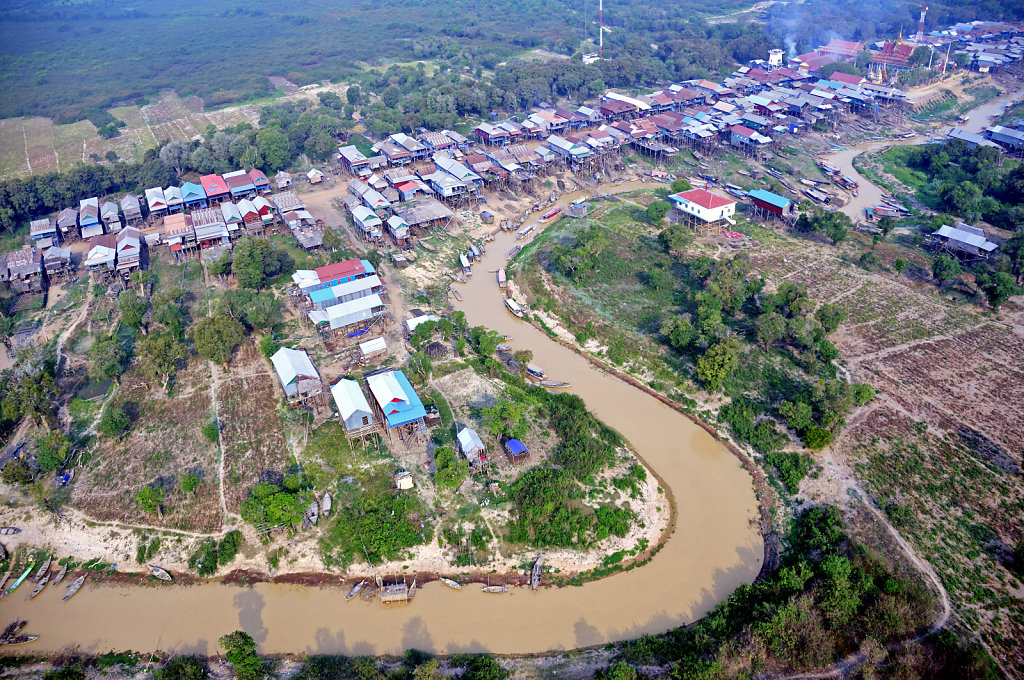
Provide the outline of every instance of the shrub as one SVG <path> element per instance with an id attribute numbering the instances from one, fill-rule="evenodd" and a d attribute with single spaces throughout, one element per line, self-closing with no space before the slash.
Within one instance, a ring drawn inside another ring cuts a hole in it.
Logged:
<path id="1" fill-rule="evenodd" d="M 204 426 L 202 432 L 206 439 L 212 443 L 217 443 L 219 436 L 219 428 L 217 422 L 213 421 Z"/>
<path id="2" fill-rule="evenodd" d="M 800 483 L 810 470 L 811 466 L 811 458 L 805 454 L 794 452 L 783 452 L 779 453 L 771 453 L 765 456 L 765 461 L 770 465 L 776 468 L 780 480 L 789 493 L 794 494 L 798 492 Z"/>
<path id="3" fill-rule="evenodd" d="M 122 406 L 108 405 L 104 410 L 98 428 L 101 433 L 109 437 L 121 437 L 127 432 L 131 424 L 130 419 Z"/>
<path id="4" fill-rule="evenodd" d="M 820 450 L 832 443 L 833 439 L 833 433 L 826 428 L 814 425 L 810 425 L 802 431 L 801 436 L 806 447 L 812 450 Z"/>
<path id="5" fill-rule="evenodd" d="M 220 566 L 225 566 L 234 560 L 242 543 L 242 533 L 238 530 L 232 530 L 226 534 L 217 547 L 217 561 Z"/>

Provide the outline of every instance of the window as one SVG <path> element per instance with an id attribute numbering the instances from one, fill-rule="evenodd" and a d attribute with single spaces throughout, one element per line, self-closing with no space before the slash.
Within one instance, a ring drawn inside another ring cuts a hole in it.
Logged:
<path id="1" fill-rule="evenodd" d="M 369 425 L 369 417 L 363 415 L 362 420 L 362 425 L 364 426 Z"/>

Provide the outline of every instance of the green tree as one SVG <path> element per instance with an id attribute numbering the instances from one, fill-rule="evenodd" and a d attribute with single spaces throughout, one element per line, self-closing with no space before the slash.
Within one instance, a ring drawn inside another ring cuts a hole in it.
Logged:
<path id="1" fill-rule="evenodd" d="M 695 235 L 693 231 L 681 225 L 674 225 L 663 230 L 660 235 L 661 242 L 669 253 L 681 253 L 687 250 L 691 246 L 695 239 Z"/>
<path id="2" fill-rule="evenodd" d="M 433 365 L 429 356 L 422 352 L 418 352 L 409 356 L 408 366 L 409 370 L 419 383 L 425 383 L 428 379 L 432 371 Z"/>
<path id="3" fill-rule="evenodd" d="M 243 538 L 241 531 L 236 529 L 228 532 L 218 544 L 217 549 L 218 556 L 217 558 L 219 566 L 226 566 L 234 560 L 240 547 L 242 546 Z"/>
<path id="4" fill-rule="evenodd" d="M 118 308 L 121 314 L 121 321 L 131 328 L 136 330 L 141 327 L 143 319 L 149 307 L 149 301 L 140 297 L 134 290 L 122 292 L 119 296 L 117 302 Z"/>
<path id="5" fill-rule="evenodd" d="M 353 106 L 358 106 L 361 102 L 361 91 L 360 87 L 356 85 L 351 85 L 346 91 L 346 99 L 348 103 Z"/>
<path id="6" fill-rule="evenodd" d="M 142 270 L 138 270 L 131 273 L 128 280 L 134 285 L 138 286 L 140 291 L 142 291 L 145 285 L 151 283 L 153 280 L 153 276 L 151 272 Z"/>
<path id="7" fill-rule="evenodd" d="M 238 680 L 260 680 L 264 677 L 263 662 L 257 651 L 256 643 L 250 635 L 243 631 L 236 631 L 218 639 L 220 646 L 225 649 L 225 655 L 228 661 L 233 667 Z"/>
<path id="8" fill-rule="evenodd" d="M 766 352 L 770 349 L 773 344 L 784 336 L 786 331 L 786 320 L 779 314 L 775 312 L 760 315 L 756 325 L 756 337 L 758 342 Z"/>
<path id="9" fill-rule="evenodd" d="M 720 390 L 725 379 L 729 377 L 738 365 L 738 349 L 735 341 L 725 341 L 712 345 L 698 360 L 696 366 L 696 374 L 709 392 L 716 392 Z"/>
<path id="10" fill-rule="evenodd" d="M 216 443 L 219 438 L 219 428 L 218 423 L 214 420 L 204 426 L 202 431 L 205 438 L 212 443 Z"/>
<path id="11" fill-rule="evenodd" d="M 171 333 L 154 333 L 140 340 L 138 347 L 138 354 L 141 361 L 141 372 L 148 378 L 160 381 L 166 391 L 171 377 L 175 373 L 178 360 L 188 357 L 188 348 Z"/>
<path id="12" fill-rule="evenodd" d="M 268 359 L 274 355 L 282 347 L 281 343 L 275 340 L 273 336 L 268 334 L 260 338 L 258 345 L 261 353 Z"/>
<path id="13" fill-rule="evenodd" d="M 679 177 L 673 181 L 670 187 L 672 193 L 678 193 L 693 189 L 690 183 L 685 177 Z"/>
<path id="14" fill-rule="evenodd" d="M 811 450 L 821 450 L 833 442 L 833 435 L 832 431 L 825 428 L 814 425 L 808 425 L 801 434 L 804 445 Z"/>
<path id="15" fill-rule="evenodd" d="M 675 349 L 680 352 L 687 350 L 697 340 L 698 334 L 697 330 L 695 329 L 689 316 L 671 316 L 664 322 L 661 328 L 661 333 L 666 336 L 670 345 Z"/>
<path id="16" fill-rule="evenodd" d="M 649 223 L 656 225 L 660 224 L 668 213 L 670 208 L 669 202 L 661 201 L 655 201 L 648 205 L 645 212 L 646 218 Z"/>
<path id="17" fill-rule="evenodd" d="M 190 472 L 183 475 L 180 483 L 182 491 L 187 494 L 192 493 L 197 488 L 201 481 L 199 476 L 194 473 Z"/>
<path id="18" fill-rule="evenodd" d="M 442 446 L 435 450 L 434 457 L 436 470 L 435 481 L 438 488 L 457 488 L 463 481 L 469 473 L 469 467 L 468 462 L 457 455 L 450 447 Z"/>
<path id="19" fill-rule="evenodd" d="M 897 277 L 899 277 L 905 268 L 907 263 L 905 259 L 901 258 L 896 258 L 893 264 Z"/>
<path id="20" fill-rule="evenodd" d="M 10 460 L 4 467 L 0 476 L 5 484 L 11 485 L 18 484 L 28 484 L 32 482 L 33 478 L 33 473 L 25 461 L 19 459 Z"/>
<path id="21" fill-rule="evenodd" d="M 982 291 L 986 296 L 987 300 L 994 310 L 998 310 L 1003 302 L 1013 296 L 1022 294 L 1024 289 L 1016 283 L 1014 277 L 1005 272 L 997 272 L 976 277 L 976 281 Z"/>
<path id="22" fill-rule="evenodd" d="M 847 314 L 845 309 L 838 305 L 830 303 L 824 303 L 815 311 L 815 317 L 821 325 L 826 334 L 830 334 L 836 331 L 841 323 L 846 320 Z"/>
<path id="23" fill-rule="evenodd" d="M 193 340 L 196 352 L 203 357 L 220 364 L 227 364 L 236 348 L 240 345 L 244 338 L 244 328 L 240 321 L 232 319 L 224 314 L 219 313 L 212 316 L 201 319 L 193 331 Z"/>
<path id="24" fill-rule="evenodd" d="M 646 272 L 646 284 L 657 291 L 669 288 L 671 288 L 674 282 L 674 278 L 668 270 L 660 268 L 654 268 Z"/>
<path id="25" fill-rule="evenodd" d="M 491 654 L 467 654 L 465 655 L 454 655 L 451 660 L 453 666 L 463 666 L 464 670 L 461 676 L 462 680 L 505 680 L 510 676 L 510 672 L 501 666 Z"/>
<path id="26" fill-rule="evenodd" d="M 112 404 L 108 404 L 103 411 L 98 428 L 101 433 L 109 437 L 121 437 L 127 432 L 131 424 L 130 418 L 127 414 L 122 406 L 117 406 Z"/>
<path id="27" fill-rule="evenodd" d="M 210 275 L 215 277 L 224 276 L 231 273 L 232 269 L 232 256 L 230 251 L 225 251 L 218 259 L 212 262 L 207 265 Z"/>
<path id="28" fill-rule="evenodd" d="M 473 343 L 478 352 L 485 357 L 493 355 L 501 342 L 501 338 L 499 334 L 492 330 L 488 330 L 481 326 L 476 326 L 470 332 L 470 336 Z"/>
<path id="29" fill-rule="evenodd" d="M 260 165 L 269 171 L 274 172 L 284 169 L 293 161 L 289 150 L 288 137 L 280 131 L 269 128 L 261 128 L 256 135 L 256 143 L 260 161 Z"/>
<path id="30" fill-rule="evenodd" d="M 134 498 L 139 504 L 143 511 L 148 513 L 160 511 L 163 505 L 165 497 L 164 491 L 161 487 L 147 486 L 135 494 Z"/>
<path id="31" fill-rule="evenodd" d="M 957 277 L 961 274 L 962 270 L 960 263 L 956 258 L 945 254 L 940 254 L 933 260 L 932 269 L 933 277 L 942 284 Z"/>
<path id="32" fill-rule="evenodd" d="M 247 235 L 238 241 L 232 252 L 232 262 L 231 267 L 241 288 L 260 290 L 266 285 L 268 279 L 272 278 L 294 266 L 294 262 L 286 252 L 275 249 L 267 239 L 260 239 Z"/>
<path id="33" fill-rule="evenodd" d="M 95 377 L 102 380 L 118 380 L 126 367 L 127 353 L 118 339 L 110 334 L 98 338 L 90 349 L 90 373 Z"/>
<path id="34" fill-rule="evenodd" d="M 51 472 L 57 470 L 70 454 L 72 447 L 71 441 L 61 432 L 54 429 L 45 435 L 39 436 L 36 440 L 36 459 L 42 472 Z"/>
<path id="35" fill-rule="evenodd" d="M 524 436 L 529 426 L 526 420 L 527 404 L 518 400 L 502 397 L 495 406 L 482 409 L 483 425 L 497 438 L 505 437 L 520 438 Z"/>

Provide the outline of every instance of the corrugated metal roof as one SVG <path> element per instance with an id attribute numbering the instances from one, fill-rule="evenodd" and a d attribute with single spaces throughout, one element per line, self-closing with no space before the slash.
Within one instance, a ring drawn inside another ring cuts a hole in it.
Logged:
<path id="1" fill-rule="evenodd" d="M 372 412 L 364 394 L 355 380 L 342 379 L 331 388 L 331 392 L 342 419 L 346 420 L 356 413 L 366 413 L 372 416 Z"/>
<path id="2" fill-rule="evenodd" d="M 942 225 L 937 231 L 933 232 L 932 236 L 938 236 L 973 246 L 988 252 L 995 250 L 999 246 L 982 236 L 958 229 L 947 225 Z"/>
<path id="3" fill-rule="evenodd" d="M 319 378 L 319 375 L 306 352 L 286 347 L 282 347 L 272 356 L 271 360 L 283 386 L 287 386 L 300 377 Z"/>

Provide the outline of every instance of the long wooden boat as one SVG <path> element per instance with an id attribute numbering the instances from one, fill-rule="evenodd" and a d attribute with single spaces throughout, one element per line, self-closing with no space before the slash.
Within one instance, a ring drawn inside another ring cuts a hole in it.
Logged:
<path id="1" fill-rule="evenodd" d="M 314 498 L 308 507 L 306 513 L 306 517 L 310 522 L 311 524 L 316 525 L 318 521 L 319 515 L 319 507 L 318 503 L 315 498 Z"/>
<path id="2" fill-rule="evenodd" d="M 540 384 L 544 387 L 551 389 L 562 389 L 570 387 L 571 383 L 562 381 L 548 380 L 542 380 Z"/>
<path id="3" fill-rule="evenodd" d="M 4 591 L 4 594 L 9 594 L 13 592 L 17 589 L 20 585 L 29 575 L 33 569 L 35 564 L 33 560 L 26 569 L 20 576 L 12 585 L 8 590 Z"/>
<path id="4" fill-rule="evenodd" d="M 416 591 L 417 579 L 415 576 L 414 578 L 408 592 L 408 599 L 410 602 L 414 598 Z"/>
<path id="5" fill-rule="evenodd" d="M 14 535 L 20 533 L 21 529 L 16 527 L 8 526 L 0 527 L 0 535 Z"/>
<path id="6" fill-rule="evenodd" d="M 440 581 L 445 585 L 450 588 L 457 590 L 463 590 L 463 585 L 452 579 L 444 577 L 440 577 Z"/>
<path id="7" fill-rule="evenodd" d="M 40 637 L 37 635 L 19 635 L 3 643 L 3 644 L 8 645 L 17 645 L 29 643 L 35 641 Z"/>
<path id="8" fill-rule="evenodd" d="M 68 591 L 61 600 L 66 601 L 75 595 L 82 587 L 86 581 L 87 575 L 82 575 L 72 583 L 66 587 Z"/>
<path id="9" fill-rule="evenodd" d="M 501 352 L 509 352 L 512 350 L 512 346 L 509 344 L 501 344 L 496 347 L 496 351 Z"/>
<path id="10" fill-rule="evenodd" d="M 0 544 L 0 561 L 5 561 L 8 557 L 8 552 L 6 548 L 3 544 Z"/>
<path id="11" fill-rule="evenodd" d="M 67 565 L 63 565 L 52 582 L 52 586 L 55 587 L 62 582 L 65 577 L 67 573 L 68 569 Z"/>
<path id="12" fill-rule="evenodd" d="M 482 587 L 482 591 L 486 593 L 497 594 L 508 592 L 508 587 L 504 585 L 488 585 Z"/>
<path id="13" fill-rule="evenodd" d="M 329 492 L 325 492 L 322 498 L 321 503 L 321 513 L 324 517 L 328 516 L 332 508 L 332 499 Z"/>
<path id="14" fill-rule="evenodd" d="M 172 581 L 172 576 L 168 571 L 163 568 L 149 563 L 148 567 L 152 576 L 164 581 Z"/>
<path id="15" fill-rule="evenodd" d="M 360 593 L 366 583 L 365 579 L 364 579 L 351 588 L 348 594 L 346 595 L 345 600 L 348 601 L 356 597 Z"/>
<path id="16" fill-rule="evenodd" d="M 454 288 L 451 288 L 450 290 L 453 296 L 456 300 L 460 302 L 464 300 L 460 292 Z"/>
<path id="17" fill-rule="evenodd" d="M 42 579 L 44 575 L 48 574 L 48 571 L 52 562 L 52 557 L 48 557 L 36 573 L 35 575 L 35 579 L 38 583 Z"/>
<path id="18" fill-rule="evenodd" d="M 549 222 L 553 220 L 561 214 L 563 209 L 561 205 L 554 205 L 541 216 L 541 222 L 545 223 Z"/>
<path id="19" fill-rule="evenodd" d="M 536 560 L 531 570 L 530 585 L 532 590 L 536 591 L 541 584 L 543 569 L 543 558 L 541 553 L 538 553 Z"/>
<path id="20" fill-rule="evenodd" d="M 436 253 L 438 249 L 433 245 L 425 241 L 418 241 L 419 245 L 429 252 Z"/>
<path id="21" fill-rule="evenodd" d="M 500 288 L 505 288 L 507 284 L 506 272 L 504 268 L 500 268 L 497 272 L 497 283 Z"/>
<path id="22" fill-rule="evenodd" d="M 521 305 L 517 302 L 510 298 L 505 299 L 505 304 L 509 312 L 510 312 L 515 316 L 519 318 L 524 318 L 525 312 Z"/>
<path id="23" fill-rule="evenodd" d="M 9 569 L 0 580 L 0 598 L 4 597 L 3 596 L 3 589 L 9 579 L 11 574 Z"/>
<path id="24" fill-rule="evenodd" d="M 28 599 L 32 599 L 44 590 L 50 578 L 48 572 L 41 581 L 37 582 L 36 586 L 33 590 Z"/>
<path id="25" fill-rule="evenodd" d="M 16 619 L 15 621 L 8 625 L 0 636 L 0 644 L 4 644 L 8 640 L 19 634 L 23 628 L 27 625 L 28 621 L 26 620 L 20 620 Z"/>
<path id="26" fill-rule="evenodd" d="M 506 253 L 506 260 L 511 260 L 517 255 L 521 252 L 522 248 L 521 246 L 515 246 Z"/>

